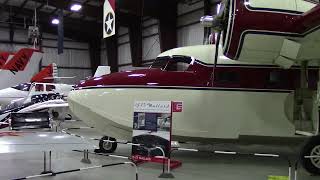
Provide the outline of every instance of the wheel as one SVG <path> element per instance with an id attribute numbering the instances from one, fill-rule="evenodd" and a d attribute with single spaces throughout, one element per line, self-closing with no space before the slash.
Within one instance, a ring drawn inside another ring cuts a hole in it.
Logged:
<path id="1" fill-rule="evenodd" d="M 117 146 L 117 143 L 107 142 L 103 140 L 117 141 L 116 140 L 116 139 L 111 137 L 105 136 L 101 138 L 99 142 L 99 147 L 100 152 L 105 153 L 112 153 L 116 150 Z"/>
<path id="2" fill-rule="evenodd" d="M 316 175 L 320 175 L 320 136 L 318 135 L 319 136 L 315 136 L 309 139 L 303 148 L 301 152 L 301 162 L 303 167 L 310 173 Z M 305 158 L 305 156 L 317 156 L 319 157 L 315 157 Z"/>
<path id="3" fill-rule="evenodd" d="M 59 113 L 55 111 L 52 111 L 52 114 L 53 118 L 58 118 L 59 117 Z"/>

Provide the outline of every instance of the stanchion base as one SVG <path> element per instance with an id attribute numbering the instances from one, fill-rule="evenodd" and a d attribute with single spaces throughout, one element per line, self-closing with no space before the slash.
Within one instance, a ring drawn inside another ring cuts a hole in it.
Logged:
<path id="1" fill-rule="evenodd" d="M 92 163 L 90 159 L 86 159 L 84 158 L 80 161 L 83 163 L 87 164 L 91 164 Z"/>
<path id="2" fill-rule="evenodd" d="M 47 174 L 52 173 L 52 176 L 56 176 L 55 175 L 53 171 L 44 171 L 40 173 L 43 174 Z"/>
<path id="3" fill-rule="evenodd" d="M 174 174 L 168 173 L 163 173 L 158 177 L 161 178 L 176 178 L 172 175 Z"/>

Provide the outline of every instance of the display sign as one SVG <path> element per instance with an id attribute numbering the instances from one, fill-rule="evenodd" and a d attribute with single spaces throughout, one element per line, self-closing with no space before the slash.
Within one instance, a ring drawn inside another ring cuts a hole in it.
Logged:
<path id="1" fill-rule="evenodd" d="M 105 0 L 103 10 L 103 37 L 106 38 L 115 35 L 115 8 L 116 4 L 115 0 Z"/>
<path id="2" fill-rule="evenodd" d="M 132 159 L 138 161 L 151 161 L 153 157 L 158 156 L 163 156 L 162 151 L 156 147 L 160 147 L 164 150 L 166 157 L 171 149 L 171 133 L 172 111 L 172 105 L 171 101 L 136 101 L 134 104 L 133 134 L 132 142 L 136 144 L 143 144 L 143 146 L 132 146 Z"/>

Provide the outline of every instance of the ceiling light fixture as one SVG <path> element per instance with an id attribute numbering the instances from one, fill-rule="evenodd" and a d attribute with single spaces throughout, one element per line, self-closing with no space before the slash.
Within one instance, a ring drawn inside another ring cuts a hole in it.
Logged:
<path id="1" fill-rule="evenodd" d="M 73 4 L 70 9 L 72 10 L 70 11 L 78 11 L 83 7 L 79 4 Z"/>
<path id="2" fill-rule="evenodd" d="M 55 18 L 53 19 L 52 19 L 51 23 L 55 25 L 58 25 L 60 21 L 58 20 L 60 19 Z"/>

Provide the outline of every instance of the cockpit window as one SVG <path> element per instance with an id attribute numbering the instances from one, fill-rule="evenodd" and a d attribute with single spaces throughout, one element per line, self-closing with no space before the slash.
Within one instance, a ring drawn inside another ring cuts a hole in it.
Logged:
<path id="1" fill-rule="evenodd" d="M 170 71 L 187 71 L 192 61 L 193 60 L 189 57 L 178 56 L 174 56 L 172 57 L 161 57 L 156 59 L 151 66 L 151 68 L 160 68 L 161 70 Z"/>
<path id="2" fill-rule="evenodd" d="M 30 89 L 31 84 L 29 83 L 22 83 L 24 84 L 20 84 L 12 87 L 12 88 L 22 91 L 29 91 Z"/>

